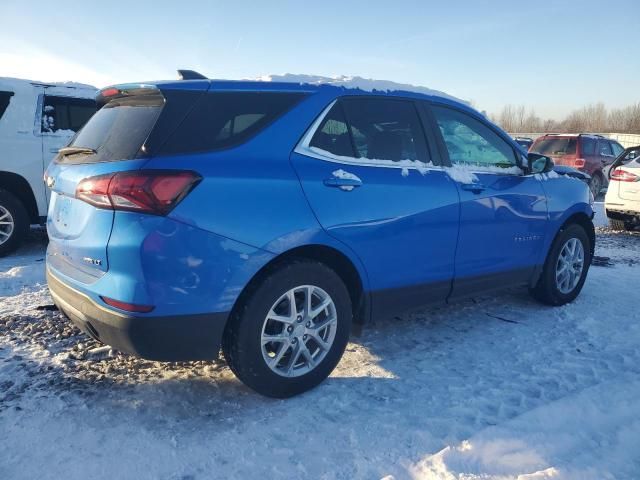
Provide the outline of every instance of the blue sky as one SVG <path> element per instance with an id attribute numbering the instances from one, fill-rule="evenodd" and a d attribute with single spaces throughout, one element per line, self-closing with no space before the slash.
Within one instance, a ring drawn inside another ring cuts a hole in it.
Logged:
<path id="1" fill-rule="evenodd" d="M 346 74 L 427 86 L 474 102 L 479 109 L 497 113 L 506 102 L 534 107 L 539 115 L 560 118 L 571 109 L 601 101 L 611 108 L 640 102 L 639 21 L 640 0 L 530 2 L 506 1 L 304 1 L 117 1 L 85 2 L 2 0 L 0 40 L 0 76 L 19 76 L 46 81 L 75 80 L 102 86 L 116 82 L 176 78 L 175 68 L 193 68 L 213 78 L 253 78 L 272 73 L 302 73 L 332 76 Z"/>

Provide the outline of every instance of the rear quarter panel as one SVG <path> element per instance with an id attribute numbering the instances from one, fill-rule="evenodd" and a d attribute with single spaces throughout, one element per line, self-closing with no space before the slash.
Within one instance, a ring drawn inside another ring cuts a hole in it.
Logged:
<path id="1" fill-rule="evenodd" d="M 199 173 L 203 178 L 193 191 L 168 215 L 170 219 L 200 231 L 209 232 L 220 238 L 256 249 L 252 254 L 256 260 L 249 267 L 225 273 L 228 284 L 223 288 L 211 289 L 211 295 L 226 297 L 214 306 L 218 310 L 231 304 L 244 286 L 261 267 L 278 255 L 298 247 L 310 245 L 324 245 L 338 250 L 350 259 L 360 274 L 364 289 L 368 288 L 367 276 L 361 261 L 347 246 L 327 235 L 312 212 L 289 158 L 292 151 L 308 127 L 320 113 L 335 97 L 335 88 L 309 96 L 259 134 L 241 146 L 220 151 L 180 156 L 158 156 L 150 159 L 143 168 L 164 169 L 187 169 Z M 219 248 L 209 248 L 210 256 L 225 255 L 223 242 Z M 114 246 L 110 241 L 109 248 L 110 255 Z M 201 250 L 201 258 L 206 258 L 206 252 Z"/>

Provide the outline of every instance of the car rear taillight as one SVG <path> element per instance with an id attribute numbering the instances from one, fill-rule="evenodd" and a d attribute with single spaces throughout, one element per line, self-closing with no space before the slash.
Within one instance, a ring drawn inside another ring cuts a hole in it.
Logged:
<path id="1" fill-rule="evenodd" d="M 108 209 L 140 212 L 159 215 L 166 215 L 190 192 L 201 179 L 196 173 L 188 171 L 142 171 L 122 172 L 86 178 L 77 185 L 75 197 L 99 208 Z"/>
<path id="2" fill-rule="evenodd" d="M 577 168 L 582 168 L 584 167 L 586 163 L 585 159 L 580 158 L 576 158 L 573 162 L 573 166 Z"/>
<path id="3" fill-rule="evenodd" d="M 611 181 L 630 182 L 634 182 L 640 180 L 640 176 L 627 171 L 620 168 L 616 168 L 611 175 L 610 179 Z"/>

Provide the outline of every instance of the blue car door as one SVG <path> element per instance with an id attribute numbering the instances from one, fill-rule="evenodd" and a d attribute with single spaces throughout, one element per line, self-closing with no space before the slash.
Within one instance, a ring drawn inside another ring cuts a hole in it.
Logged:
<path id="1" fill-rule="evenodd" d="M 352 249 L 364 263 L 372 292 L 372 312 L 378 316 L 386 316 L 399 309 L 407 309 L 434 301 L 444 300 L 450 291 L 454 268 L 454 255 L 458 230 L 459 202 L 456 186 L 438 164 L 440 159 L 434 146 L 435 136 L 427 143 L 417 107 L 413 101 L 386 97 L 356 96 L 342 98 L 326 109 L 297 147 L 291 158 L 309 202 L 322 227 L 331 235 Z"/>
<path id="2" fill-rule="evenodd" d="M 497 129 L 479 115 L 450 106 L 432 104 L 430 108 L 439 138 L 440 147 L 449 158 L 451 166 L 449 171 L 459 190 L 461 208 L 460 217 L 460 231 L 455 261 L 455 275 L 452 297 L 462 296 L 500 286 L 523 284 L 530 281 L 536 267 L 544 261 L 543 245 L 548 223 L 548 217 L 546 197 L 539 176 L 527 175 L 518 167 L 517 156 L 518 152 Z"/>

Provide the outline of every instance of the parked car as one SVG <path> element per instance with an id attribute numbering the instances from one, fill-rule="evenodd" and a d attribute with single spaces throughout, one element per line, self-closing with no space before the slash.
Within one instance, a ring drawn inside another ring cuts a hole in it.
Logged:
<path id="1" fill-rule="evenodd" d="M 528 151 L 531 146 L 534 142 L 534 140 L 530 138 L 526 137 L 514 137 L 515 142 L 521 146 L 526 150 Z"/>
<path id="2" fill-rule="evenodd" d="M 633 146 L 622 151 L 611 166 L 609 187 L 605 197 L 605 209 L 611 228 L 615 230 L 633 230 L 640 225 L 640 146 Z"/>
<path id="3" fill-rule="evenodd" d="M 467 105 L 443 97 L 407 92 L 372 91 L 323 85 L 201 79 L 121 85 L 103 89 L 97 97 L 101 108 L 47 169 L 47 182 L 52 191 L 48 220 L 47 280 L 55 304 L 88 335 L 115 348 L 150 359 L 169 361 L 217 358 L 220 346 L 233 373 L 251 388 L 267 396 L 289 397 L 314 387 L 329 375 L 343 355 L 352 326 L 435 302 L 444 302 L 503 287 L 528 286 L 535 298 L 547 304 L 562 305 L 575 299 L 584 284 L 595 244 L 589 189 L 583 182 L 555 173 L 551 158 L 523 152 L 508 135 Z"/>
<path id="4" fill-rule="evenodd" d="M 556 164 L 570 166 L 591 175 L 590 187 L 595 198 L 607 183 L 604 169 L 610 165 L 618 154 L 625 149 L 618 142 L 606 138 L 600 135 L 584 134 L 547 134 L 538 138 L 531 147 L 530 151 L 550 156 Z"/>
<path id="5" fill-rule="evenodd" d="M 66 145 L 72 137 L 96 111 L 95 97 L 97 90 L 93 87 L 77 84 L 49 84 L 9 78 L 0 78 L 0 256 L 5 255 L 19 246 L 28 232 L 30 224 L 45 224 L 49 194 L 43 182 L 43 174 L 47 165 L 62 146 Z"/>

